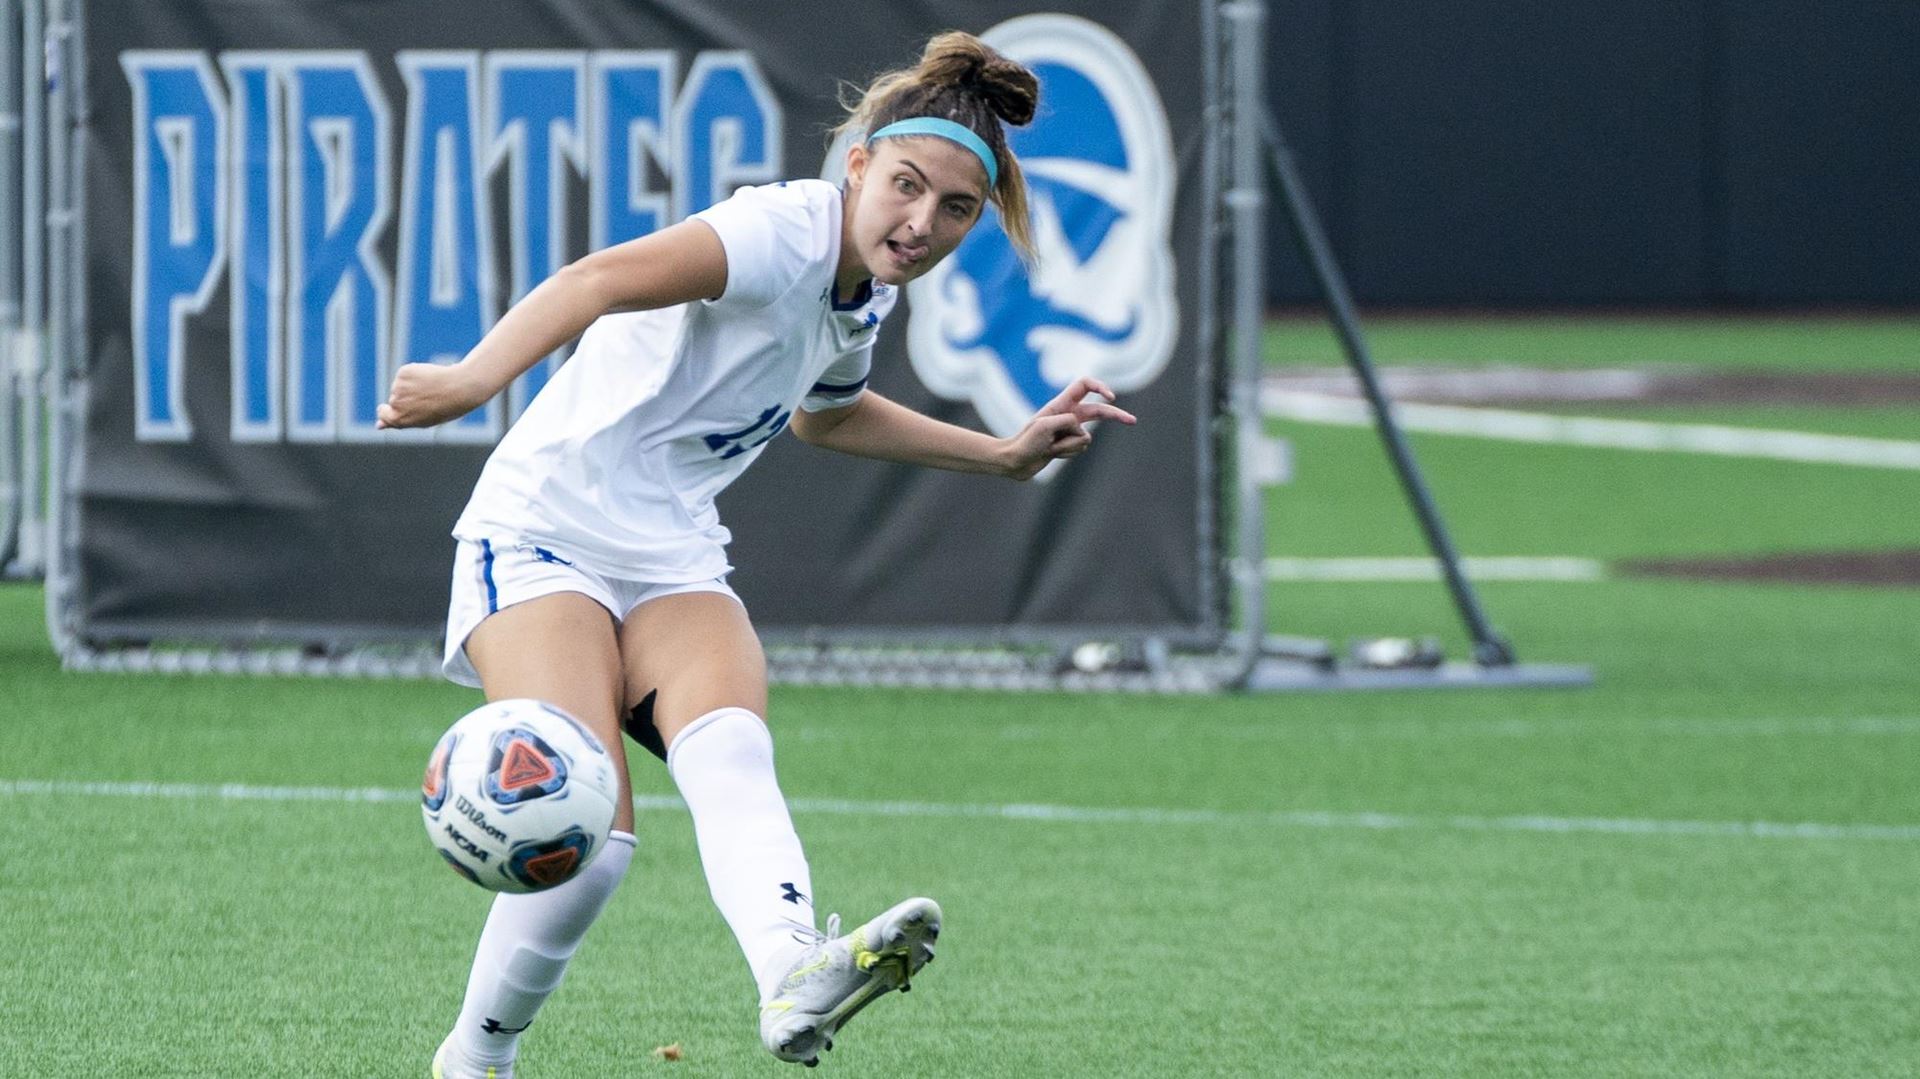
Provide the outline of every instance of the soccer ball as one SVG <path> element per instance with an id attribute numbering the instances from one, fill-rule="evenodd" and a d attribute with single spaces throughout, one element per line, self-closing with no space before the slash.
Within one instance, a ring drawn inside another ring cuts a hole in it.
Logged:
<path id="1" fill-rule="evenodd" d="M 464 877 L 492 891 L 519 893 L 542 891 L 566 882 L 588 866 L 608 840 L 619 792 L 613 761 L 599 739 L 580 722 L 554 706 L 536 700 L 516 699 L 491 702 L 462 717 L 445 733 L 432 752 L 422 783 L 422 812 L 428 836 L 444 860 Z"/>

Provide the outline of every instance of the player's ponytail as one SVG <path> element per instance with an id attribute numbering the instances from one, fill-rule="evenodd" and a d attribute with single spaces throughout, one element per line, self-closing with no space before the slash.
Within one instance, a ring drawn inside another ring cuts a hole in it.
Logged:
<path id="1" fill-rule="evenodd" d="M 1039 84 L 1032 71 L 1000 54 L 969 33 L 953 31 L 937 35 L 928 41 L 917 66 L 880 75 L 855 100 L 844 102 L 851 113 L 837 131 L 864 136 L 897 121 L 919 117 L 936 117 L 959 122 L 981 138 L 994 156 L 998 174 L 989 198 L 999 212 L 1003 229 L 1022 259 L 1031 264 L 1034 258 L 1026 185 L 1017 160 L 1008 145 L 1003 124 L 1022 126 L 1032 121 L 1038 104 Z"/>

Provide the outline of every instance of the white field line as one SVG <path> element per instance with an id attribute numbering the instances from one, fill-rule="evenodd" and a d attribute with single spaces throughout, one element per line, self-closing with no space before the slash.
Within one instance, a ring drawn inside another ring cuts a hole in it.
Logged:
<path id="1" fill-rule="evenodd" d="M 1151 808 L 1108 808 L 1037 804 L 940 803 L 797 798 L 788 803 L 798 813 L 847 816 L 992 819 L 1077 824 L 1240 826 L 1389 831 L 1422 830 L 1817 840 L 1882 840 L 1920 843 L 1920 825 L 1747 821 L 1664 820 L 1545 816 L 1422 816 L 1366 812 L 1270 812 Z M 202 801 L 376 803 L 415 803 L 421 795 L 413 789 L 315 787 L 0 779 L 0 796 L 118 797 Z M 678 797 L 642 796 L 633 799 L 637 811 L 684 812 Z"/>
<path id="2" fill-rule="evenodd" d="M 1389 397 L 1451 400 L 1472 404 L 1486 404 L 1500 400 L 1619 402 L 1646 402 L 1655 398 L 1662 380 L 1649 368 L 1563 370 L 1501 366 L 1464 369 L 1416 363 L 1410 366 L 1386 366 L 1377 372 Z M 1268 386 L 1292 392 L 1315 393 L 1350 397 L 1357 392 L 1356 378 L 1348 367 L 1293 368 L 1266 376 Z"/>
<path id="3" fill-rule="evenodd" d="M 1298 721 L 1215 728 L 1194 725 L 1132 732 L 1128 737 L 1134 741 L 1272 743 L 1452 740 L 1467 738 L 1496 739 L 1662 737 L 1705 738 L 1862 737 L 1920 737 L 1920 716 L 1880 717 L 1806 717 L 1790 718 L 1654 719 L 1601 726 L 1586 721 L 1539 721 L 1520 718 L 1448 719 L 1424 721 L 1385 720 L 1357 723 L 1303 719 Z M 1086 727 L 1038 723 L 976 729 L 977 733 L 1011 742 L 1041 742 L 1087 738 Z M 812 726 L 781 726 L 778 737 L 810 742 L 850 741 L 862 736 L 858 729 Z"/>
<path id="4" fill-rule="evenodd" d="M 1431 557 L 1328 558 L 1271 557 L 1265 560 L 1264 571 L 1268 581 L 1412 582 L 1441 580 L 1439 563 Z M 1494 557 L 1469 557 L 1462 559 L 1462 570 L 1472 581 L 1595 582 L 1607 579 L 1604 563 L 1592 559 L 1560 556 L 1538 557 Z"/>
<path id="5" fill-rule="evenodd" d="M 1920 442 L 1702 424 L 1683 424 L 1554 415 L 1462 406 L 1406 403 L 1393 406 L 1397 418 L 1406 430 L 1532 443 L 1547 443 L 1654 452 L 1670 452 L 1920 471 Z M 1339 426 L 1369 426 L 1373 421 L 1370 408 L 1363 400 L 1265 387 L 1260 400 L 1266 416 Z"/>

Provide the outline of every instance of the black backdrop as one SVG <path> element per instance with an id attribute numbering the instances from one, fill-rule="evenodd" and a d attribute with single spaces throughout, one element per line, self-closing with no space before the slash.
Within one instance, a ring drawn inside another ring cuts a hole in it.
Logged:
<path id="1" fill-rule="evenodd" d="M 1617 0 L 1609 2 L 1472 0 L 1423 5 L 1393 0 L 1269 0 L 1269 92 L 1360 299 L 1382 305 L 1920 304 L 1920 29 L 1920 5 L 1906 0 Z M 1313 295 L 1277 214 L 1269 280 L 1273 301 L 1297 304 Z"/>

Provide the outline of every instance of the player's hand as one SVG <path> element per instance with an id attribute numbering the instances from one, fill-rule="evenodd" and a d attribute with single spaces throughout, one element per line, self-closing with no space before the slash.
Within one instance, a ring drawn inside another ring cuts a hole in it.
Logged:
<path id="1" fill-rule="evenodd" d="M 1112 420 L 1127 425 L 1136 424 L 1136 417 L 1112 404 L 1117 396 L 1103 381 L 1083 376 L 1071 384 L 1037 413 L 1020 432 L 1007 441 L 1008 463 L 1006 474 L 1015 480 L 1028 480 L 1054 460 L 1078 456 L 1091 446 L 1092 432 L 1087 425 L 1100 420 Z"/>
<path id="2" fill-rule="evenodd" d="M 477 384 L 464 364 L 445 365 L 426 363 L 411 363 L 402 366 L 396 372 L 387 402 L 378 406 L 376 427 L 381 428 L 412 428 L 433 426 L 459 417 L 482 405 L 492 394 Z"/>

